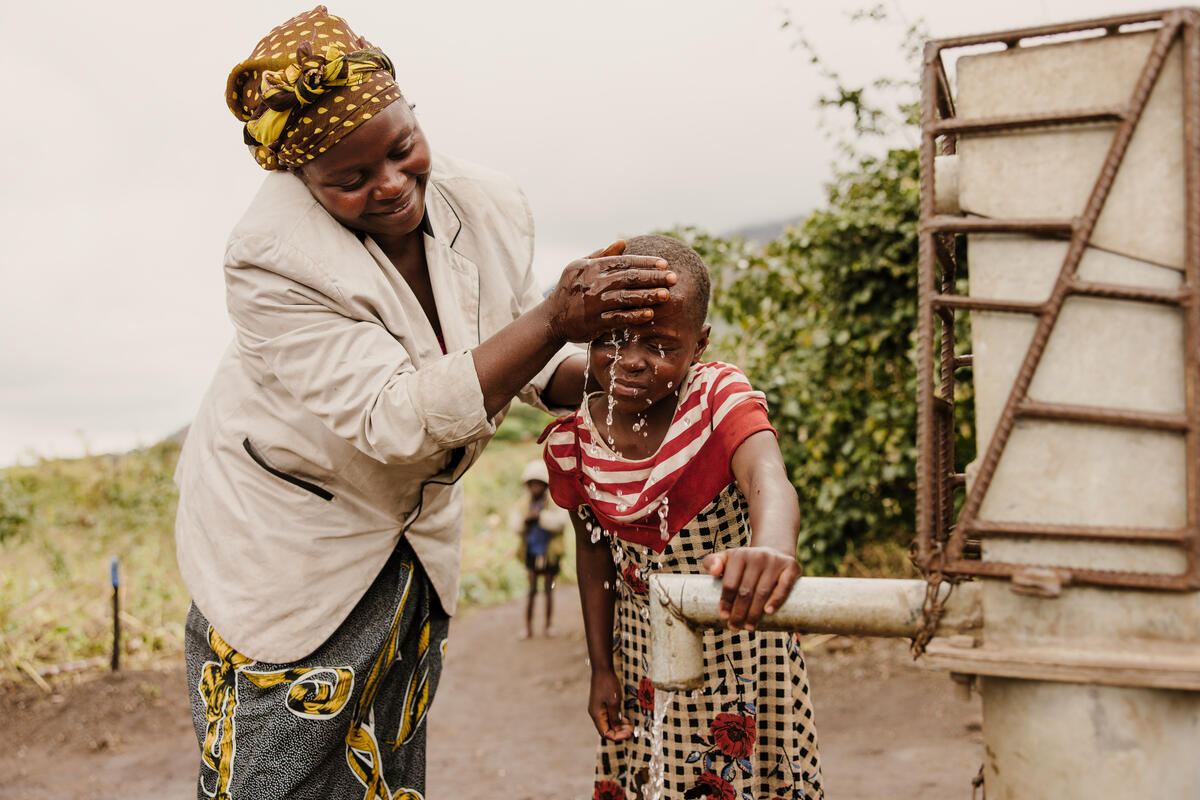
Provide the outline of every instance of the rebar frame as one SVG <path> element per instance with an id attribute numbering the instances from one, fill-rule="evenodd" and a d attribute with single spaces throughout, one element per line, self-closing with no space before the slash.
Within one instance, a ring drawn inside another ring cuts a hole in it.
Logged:
<path id="1" fill-rule="evenodd" d="M 918 367 L 917 559 L 931 590 L 925 610 L 927 630 L 914 644 L 918 652 L 932 634 L 938 617 L 937 585 L 971 576 L 1011 577 L 1034 566 L 966 557 L 985 536 L 1049 537 L 1085 541 L 1120 541 L 1176 545 L 1185 552 L 1187 568 L 1182 574 L 1158 574 L 1045 565 L 1066 583 L 1165 590 L 1200 589 L 1200 222 L 1200 9 L 1182 8 L 932 41 L 925 46 L 921 102 Z M 978 514 L 1018 417 L 1180 432 L 1185 436 L 1187 523 L 1183 529 L 1168 529 L 980 521 Z M 1179 290 L 1163 290 L 1079 280 L 1077 270 L 1134 132 L 1172 45 L 1182 39 L 1185 182 L 1185 280 Z M 1167 414 L 1104 407 L 1031 401 L 1028 388 L 1066 300 L 1070 295 L 1181 306 L 1185 319 L 1185 413 Z M 1091 31 L 1107 36 L 1121 33 L 1124 26 L 1159 23 L 1149 55 L 1127 105 L 1045 114 L 1013 115 L 966 121 L 958 120 L 942 57 L 943 50 L 998 42 L 1015 49 L 1025 39 Z M 1114 138 L 1081 216 L 1070 219 L 990 219 L 938 216 L 934 209 L 934 164 L 940 139 L 943 153 L 953 154 L 957 135 L 1095 123 L 1116 123 Z M 971 356 L 955 356 L 955 315 L 961 309 L 1034 315 L 1037 321 L 1035 332 L 957 519 L 954 514 L 955 490 L 966 484 L 965 475 L 955 472 L 954 370 L 972 363 Z M 1045 302 L 1018 302 L 956 295 L 956 236 L 976 231 L 1068 236 L 1069 246 L 1054 288 Z M 940 333 L 940 352 L 935 356 L 935 336 Z"/>

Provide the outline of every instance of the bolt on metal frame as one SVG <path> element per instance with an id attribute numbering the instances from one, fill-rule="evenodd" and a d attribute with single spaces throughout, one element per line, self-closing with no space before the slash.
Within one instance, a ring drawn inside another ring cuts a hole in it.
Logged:
<path id="1" fill-rule="evenodd" d="M 1044 565 L 1066 583 L 1179 591 L 1200 589 L 1200 9 L 1183 8 L 931 41 L 925 46 L 921 98 L 918 366 L 917 561 L 930 588 L 925 610 L 927 632 L 913 643 L 918 653 L 931 636 L 939 615 L 938 584 L 974 576 L 1011 577 L 1031 569 L 1031 565 L 970 558 L 982 538 L 991 535 L 1174 544 L 1185 552 L 1187 568 L 1181 575 L 1157 574 Z M 1185 437 L 1187 526 L 1180 529 L 994 522 L 978 519 L 979 511 L 1018 418 L 1029 418 L 1181 432 Z M 1186 238 L 1184 283 L 1179 290 L 1165 290 L 1079 280 L 1077 270 L 1134 132 L 1171 47 L 1182 39 Z M 1122 409 L 1032 401 L 1028 395 L 1029 386 L 1067 297 L 1078 296 L 1161 304 L 1184 309 L 1186 410 L 1180 415 Z M 1013 49 L 1026 39 L 1087 31 L 1114 36 L 1127 26 L 1158 23 L 1156 37 L 1127 106 L 1090 108 L 1061 113 L 1014 115 L 967 121 L 955 119 L 954 102 L 941 54 L 947 49 L 997 43 Z M 952 155 L 958 135 L 1101 122 L 1118 125 L 1106 157 L 1081 216 L 1068 219 L 993 219 L 936 215 L 934 168 L 939 139 L 944 153 Z M 955 316 L 960 309 L 1034 315 L 1038 323 L 997 425 L 956 520 L 954 491 L 966 484 L 965 475 L 954 471 L 954 370 L 972 364 L 972 356 L 955 356 Z M 1043 302 L 1017 302 L 956 295 L 956 236 L 976 231 L 1069 236 L 1069 246 L 1051 295 Z M 940 353 L 933 352 L 940 333 Z"/>

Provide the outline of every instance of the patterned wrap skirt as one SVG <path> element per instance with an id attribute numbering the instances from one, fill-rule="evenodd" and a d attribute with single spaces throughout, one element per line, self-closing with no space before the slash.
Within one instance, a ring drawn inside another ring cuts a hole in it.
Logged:
<path id="1" fill-rule="evenodd" d="M 651 572 L 706 573 L 699 562 L 710 553 L 750 544 L 747 502 L 733 483 L 669 542 L 663 554 L 608 536 L 618 576 L 613 643 L 614 667 L 624 689 L 623 712 L 635 724 L 635 737 L 619 742 L 601 739 L 595 771 L 594 800 L 634 800 L 651 775 L 653 752 L 651 733 L 657 705 L 669 698 L 662 729 L 663 800 L 774 800 L 820 800 L 822 793 L 819 754 L 805 665 L 798 634 L 783 632 L 711 630 L 704 633 L 704 687 L 693 693 L 656 694 L 649 680 L 648 576 Z M 590 521 L 586 506 L 579 512 Z"/>
<path id="2" fill-rule="evenodd" d="M 314 652 L 298 662 L 281 664 L 256 661 L 230 648 L 193 604 L 186 623 L 185 648 L 192 717 L 202 753 L 196 797 L 241 800 L 307 799 L 336 800 L 424 800 L 426 727 L 424 723 L 441 673 L 449 622 L 409 544 L 402 541 L 370 588 L 334 634 Z"/>

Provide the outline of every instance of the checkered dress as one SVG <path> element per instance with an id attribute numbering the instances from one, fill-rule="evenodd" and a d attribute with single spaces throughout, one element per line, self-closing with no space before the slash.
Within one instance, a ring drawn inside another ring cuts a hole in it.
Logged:
<path id="1" fill-rule="evenodd" d="M 796 800 L 822 797 L 819 756 L 805 665 L 798 636 L 789 632 L 706 631 L 705 635 L 705 686 L 695 693 L 676 693 L 663 724 L 664 766 L 664 800 L 707 798 L 714 800 Z M 641 546 L 608 537 L 619 578 L 614 626 L 614 669 L 624 688 L 624 712 L 635 724 L 636 737 L 619 742 L 602 739 L 597 758 L 594 799 L 608 800 L 640 798 L 640 786 L 646 781 L 651 761 L 651 732 L 655 695 L 648 679 L 649 639 L 647 577 L 651 572 L 702 573 L 701 559 L 709 553 L 749 544 L 750 534 L 747 503 L 735 484 L 731 484 L 670 541 L 661 556 Z M 590 513 L 584 505 L 579 514 L 590 520 Z"/>

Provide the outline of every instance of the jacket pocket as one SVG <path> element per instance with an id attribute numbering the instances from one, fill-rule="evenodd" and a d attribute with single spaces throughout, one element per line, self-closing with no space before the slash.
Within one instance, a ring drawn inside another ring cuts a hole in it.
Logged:
<path id="1" fill-rule="evenodd" d="M 267 462 L 255 449 L 248 438 L 244 438 L 243 447 L 252 460 L 268 473 L 282 480 L 308 492 L 326 501 L 332 501 L 335 495 L 318 485 L 277 469 Z"/>

